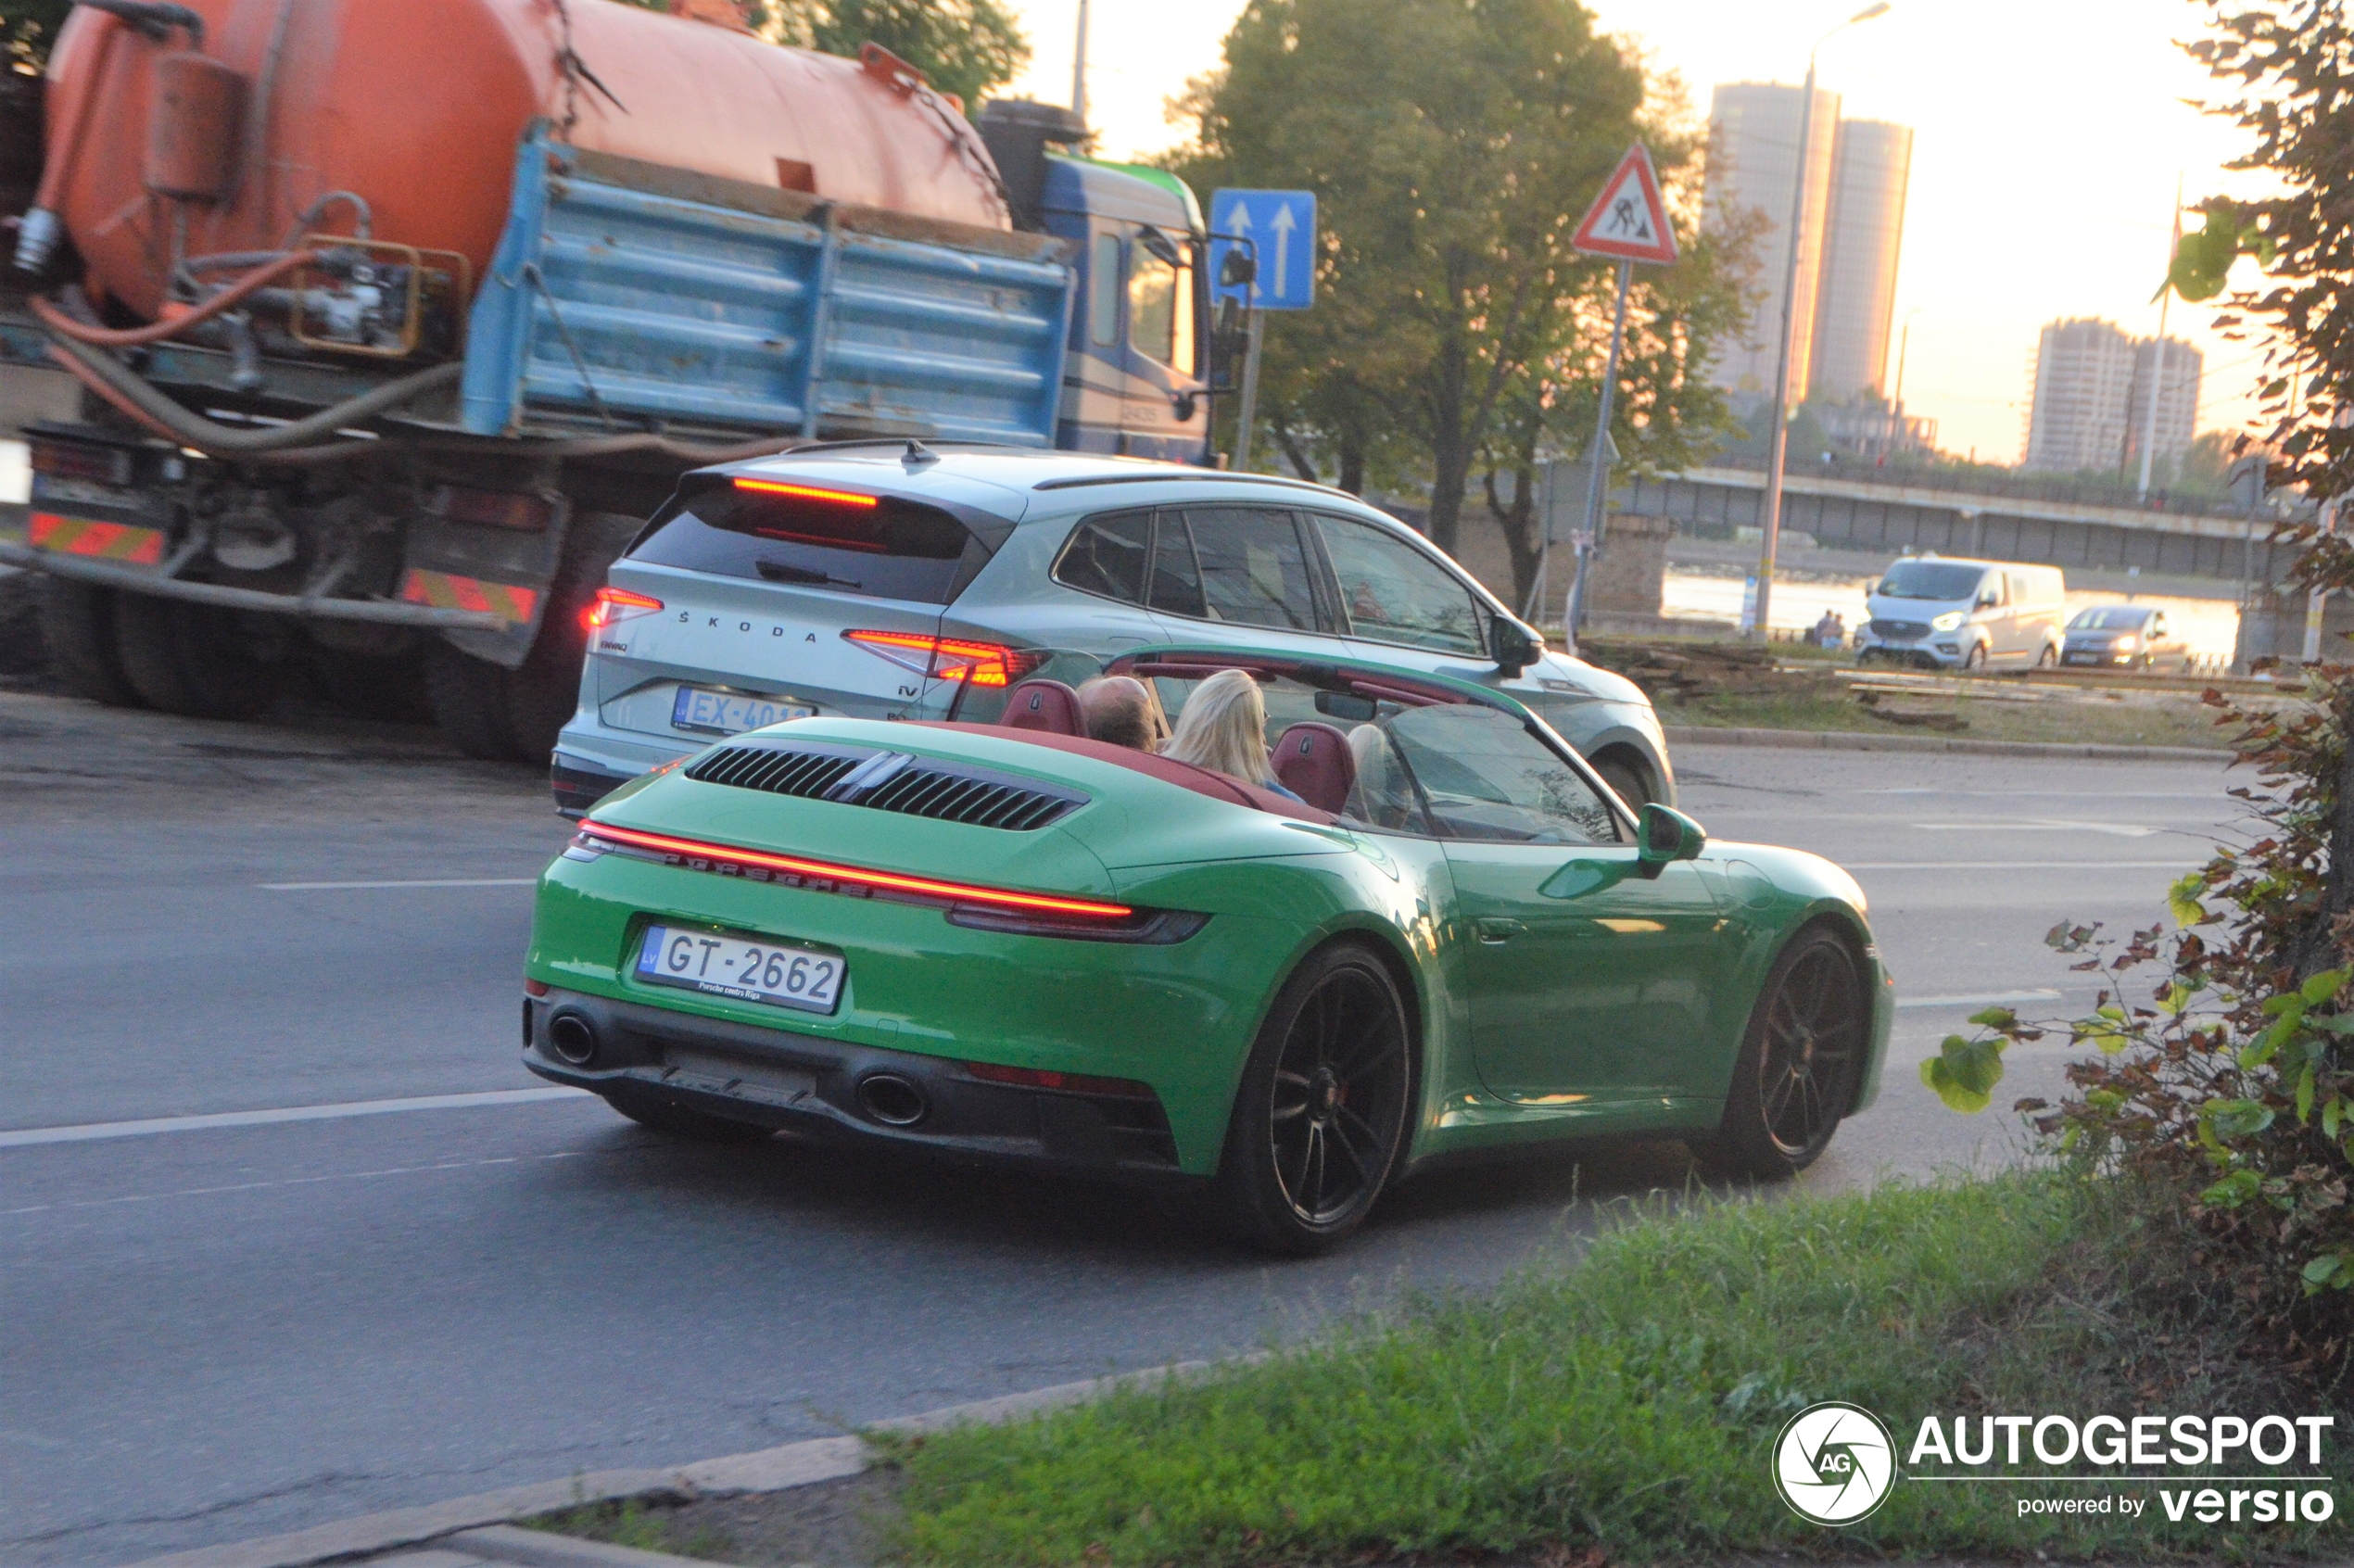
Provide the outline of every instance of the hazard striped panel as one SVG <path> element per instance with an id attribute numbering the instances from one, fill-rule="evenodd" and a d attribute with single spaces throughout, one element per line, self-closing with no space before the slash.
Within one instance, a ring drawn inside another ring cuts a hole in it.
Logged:
<path id="1" fill-rule="evenodd" d="M 410 568 L 404 577 L 399 596 L 403 601 L 437 608 L 492 613 L 515 625 L 526 625 L 532 620 L 540 596 L 535 588 L 478 579 L 453 574 Z"/>
<path id="2" fill-rule="evenodd" d="M 76 519 L 35 511 L 30 517 L 30 541 L 33 548 L 66 554 L 137 565 L 157 565 L 163 559 L 165 537 L 160 530 L 113 523 Z"/>

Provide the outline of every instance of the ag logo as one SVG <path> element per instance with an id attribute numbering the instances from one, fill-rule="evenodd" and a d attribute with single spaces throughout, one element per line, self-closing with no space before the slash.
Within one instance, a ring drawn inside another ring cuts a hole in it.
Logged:
<path id="1" fill-rule="evenodd" d="M 1774 1448 L 1775 1482 L 1785 1502 L 1801 1516 L 1818 1524 L 1836 1526 L 1859 1522 L 1877 1509 L 1892 1488 L 1895 1467 L 1893 1440 L 1885 1425 L 1871 1412 L 1853 1404 L 1825 1401 L 1795 1414 L 1781 1431 Z"/>

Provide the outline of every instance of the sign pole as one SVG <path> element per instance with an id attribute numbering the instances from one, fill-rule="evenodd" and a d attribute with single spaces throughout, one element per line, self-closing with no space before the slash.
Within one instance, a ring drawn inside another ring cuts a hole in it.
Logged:
<path id="1" fill-rule="evenodd" d="M 1627 150 L 1585 215 L 1571 241 L 1583 253 L 1610 257 L 1617 261 L 1616 294 L 1611 343 L 1599 392 L 1596 433 L 1588 458 L 1587 492 L 1581 527 L 1576 536 L 1576 575 L 1564 603 L 1563 634 L 1568 651 L 1575 656 L 1587 599 L 1588 576 L 1596 554 L 1607 496 L 1607 475 L 1612 454 L 1610 431 L 1630 294 L 1633 262 L 1672 266 L 1679 253 L 1649 152 L 1639 142 Z"/>
<path id="2" fill-rule="evenodd" d="M 1575 654 L 1586 604 L 1588 570 L 1596 551 L 1605 502 L 1611 440 L 1610 430 L 1631 285 L 1633 260 L 1623 258 L 1619 260 L 1613 335 L 1600 389 L 1597 428 L 1589 453 L 1588 485 L 1582 525 L 1576 543 L 1577 572 L 1564 612 L 1564 639 L 1568 651 Z"/>
<path id="3" fill-rule="evenodd" d="M 1549 460 L 1542 464 L 1538 506 L 1541 521 L 1538 561 L 1529 594 L 1521 607 L 1522 617 L 1534 624 L 1540 613 L 1548 592 L 1550 556 L 1554 512 L 1554 494 L 1558 482 L 1558 461 Z"/>
<path id="4" fill-rule="evenodd" d="M 1259 380 L 1263 344 L 1264 313 L 1254 306 L 1247 306 L 1247 344 L 1241 388 L 1234 469 L 1238 472 L 1250 472 Z"/>

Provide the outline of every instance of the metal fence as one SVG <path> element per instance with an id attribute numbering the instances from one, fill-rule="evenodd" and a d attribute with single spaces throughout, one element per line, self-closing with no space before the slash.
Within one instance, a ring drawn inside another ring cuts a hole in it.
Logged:
<path id="1" fill-rule="evenodd" d="M 2128 483 L 2088 480 L 2071 476 L 2012 474 L 1903 465 L 1874 466 L 1858 460 L 1828 463 L 1795 456 L 1785 462 L 1784 474 L 2014 499 L 2026 499 L 2127 509 L 2178 515 L 2236 519 L 2258 515 L 2269 520 L 2278 515 L 2272 505 L 2260 509 L 2209 495 L 2174 492 L 2156 487 L 2143 497 Z M 1763 458 L 1739 453 L 1721 453 L 1709 459 L 1705 466 L 1764 474 L 1767 465 Z"/>

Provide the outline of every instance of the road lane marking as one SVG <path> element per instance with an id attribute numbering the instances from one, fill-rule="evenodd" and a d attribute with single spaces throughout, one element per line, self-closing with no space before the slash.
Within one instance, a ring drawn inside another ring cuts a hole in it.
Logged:
<path id="1" fill-rule="evenodd" d="M 2020 862 L 1996 862 L 1973 860 L 1947 862 L 1835 862 L 1849 872 L 1912 870 L 1937 871 L 1966 870 L 2008 871 L 2031 870 L 2069 871 L 2130 869 L 2167 869 L 2187 871 L 2197 868 L 2197 863 L 2183 860 L 2146 861 Z"/>
<path id="2" fill-rule="evenodd" d="M 1899 1009 L 1941 1006 L 1991 1006 L 2060 1000 L 2061 993 L 2044 989 L 2008 993 L 1900 997 L 1893 1005 Z"/>
<path id="3" fill-rule="evenodd" d="M 257 884 L 261 891 L 285 891 L 514 887 L 537 886 L 538 878 L 527 878 L 415 879 L 410 880 L 353 880 L 284 882 Z"/>
<path id="4" fill-rule="evenodd" d="M 0 1131 L 0 1148 L 99 1141 L 198 1131 L 371 1116 L 394 1113 L 495 1106 L 586 1096 L 589 1092 L 567 1087 L 542 1087 L 207 1114 L 113 1122 Z"/>
<path id="5" fill-rule="evenodd" d="M 1954 821 L 1917 822 L 1908 825 L 1917 830 L 1942 831 L 2076 832 L 2094 832 L 2113 836 L 2137 838 L 2151 836 L 2160 829 L 2142 825 L 2048 819 L 2017 819 L 1995 821 Z"/>
<path id="6" fill-rule="evenodd" d="M 0 1210 L 1 1219 L 57 1210 L 115 1206 L 184 1197 L 216 1195 L 344 1181 L 352 1181 L 563 1159 L 585 1157 L 583 1151 L 561 1151 L 531 1156 L 500 1157 L 437 1162 L 432 1164 L 253 1182 L 143 1194 L 120 1195 L 107 1198 L 70 1200 Z"/>

